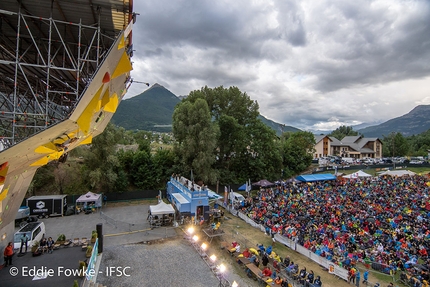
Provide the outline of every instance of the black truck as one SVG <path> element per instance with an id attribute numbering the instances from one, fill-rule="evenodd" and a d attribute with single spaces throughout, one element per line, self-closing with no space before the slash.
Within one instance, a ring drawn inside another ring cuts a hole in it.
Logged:
<path id="1" fill-rule="evenodd" d="M 30 209 L 30 215 L 35 215 L 42 219 L 44 217 L 47 218 L 50 216 L 62 216 L 66 214 L 67 208 L 67 195 L 46 195 L 44 196 L 34 196 L 27 199 L 27 205 Z"/>

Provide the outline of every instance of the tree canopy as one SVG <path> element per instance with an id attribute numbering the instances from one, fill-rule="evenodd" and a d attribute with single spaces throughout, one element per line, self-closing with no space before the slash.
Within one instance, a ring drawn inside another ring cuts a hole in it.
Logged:
<path id="1" fill-rule="evenodd" d="M 329 134 L 327 135 L 330 136 L 337 138 L 335 139 L 341 140 L 346 136 L 354 136 L 358 135 L 358 132 L 353 130 L 353 128 L 352 126 L 348 126 L 342 125 L 333 131 Z"/>
<path id="2" fill-rule="evenodd" d="M 258 102 L 251 100 L 247 94 L 242 92 L 236 87 L 225 88 L 221 86 L 213 89 L 204 86 L 201 90 L 192 91 L 175 109 L 173 120 L 173 132 L 176 140 L 175 153 L 186 174 L 192 168 L 197 178 L 213 183 L 217 180 L 224 184 L 246 180 L 250 177 L 255 178 L 267 177 L 278 178 L 281 170 L 282 162 L 275 132 L 262 123 L 258 118 L 259 112 Z"/>

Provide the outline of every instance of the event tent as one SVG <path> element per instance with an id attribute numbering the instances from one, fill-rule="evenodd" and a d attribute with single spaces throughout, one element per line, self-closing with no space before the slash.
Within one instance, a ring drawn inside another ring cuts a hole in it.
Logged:
<path id="1" fill-rule="evenodd" d="M 274 186 L 275 184 L 265 179 L 263 179 L 259 181 L 252 184 L 252 185 L 257 186 L 263 187 Z"/>
<path id="2" fill-rule="evenodd" d="M 150 205 L 150 211 L 151 215 L 158 215 L 171 214 L 176 212 L 171 204 L 167 204 L 163 202 L 158 203 L 160 204 L 154 205 Z"/>
<path id="3" fill-rule="evenodd" d="M 102 194 L 97 194 L 92 192 L 88 192 L 85 194 L 80 196 L 76 201 L 78 203 L 84 203 L 95 202 L 95 207 L 101 207 L 102 205 Z"/>
<path id="4" fill-rule="evenodd" d="M 298 180 L 304 182 L 323 181 L 331 180 L 335 180 L 337 179 L 335 175 L 331 174 L 310 174 L 306 175 L 301 175 L 295 178 Z"/>
<path id="5" fill-rule="evenodd" d="M 381 176 L 387 175 L 392 176 L 406 176 L 404 175 L 412 176 L 417 174 L 413 172 L 408 170 L 389 170 L 384 172 L 383 172 L 378 175 Z"/>
<path id="6" fill-rule="evenodd" d="M 343 178 L 355 179 L 360 178 L 367 177 L 371 177 L 373 176 L 369 174 L 365 172 L 364 172 L 361 170 L 358 171 L 354 173 L 343 176 Z"/>

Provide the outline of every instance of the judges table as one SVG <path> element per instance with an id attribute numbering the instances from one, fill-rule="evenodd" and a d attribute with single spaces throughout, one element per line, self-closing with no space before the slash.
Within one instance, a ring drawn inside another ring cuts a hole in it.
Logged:
<path id="1" fill-rule="evenodd" d="M 281 287 L 281 285 L 273 283 L 275 282 L 273 281 L 269 283 L 268 283 L 265 281 L 271 278 L 269 277 L 265 277 L 261 276 L 261 274 L 262 270 L 260 269 L 252 263 L 248 263 L 250 264 L 246 264 L 246 267 L 251 270 L 252 273 L 257 277 L 260 282 L 264 282 L 265 284 L 277 287 Z"/>

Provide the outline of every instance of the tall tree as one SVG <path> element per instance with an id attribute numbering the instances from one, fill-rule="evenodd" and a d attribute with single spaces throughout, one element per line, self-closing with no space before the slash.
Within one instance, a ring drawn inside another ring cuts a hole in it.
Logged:
<path id="1" fill-rule="evenodd" d="M 218 130 L 211 120 L 211 115 L 207 103 L 204 99 L 197 99 L 194 101 L 183 101 L 176 106 L 173 116 L 173 133 L 177 141 L 174 146 L 175 154 L 178 156 L 180 163 L 183 167 L 183 171 L 187 173 L 193 169 L 196 179 L 206 182 L 214 182 L 217 177 L 216 171 L 213 167 L 215 160 L 215 152 L 217 134 Z"/>
<path id="2" fill-rule="evenodd" d="M 346 136 L 357 136 L 358 134 L 358 132 L 353 130 L 352 126 L 347 126 L 343 125 L 339 127 L 331 133 L 328 135 L 334 137 L 339 140 L 341 140 Z"/>
<path id="3" fill-rule="evenodd" d="M 116 155 L 116 145 L 120 138 L 119 134 L 118 134 L 114 125 L 109 123 L 103 133 L 94 138 L 90 148 L 91 152 L 86 154 L 85 159 L 85 163 L 88 170 L 88 179 L 89 185 L 94 191 L 99 192 L 99 191 L 108 192 L 114 191 L 115 182 L 117 181 L 117 173 L 114 171 L 121 165 Z"/>
<path id="4" fill-rule="evenodd" d="M 214 165 L 219 172 L 219 178 L 222 184 L 247 180 L 249 177 L 254 178 L 269 177 L 279 178 L 280 166 L 279 149 L 276 144 L 276 135 L 258 119 L 259 111 L 258 103 L 251 100 L 247 94 L 242 92 L 236 87 L 225 88 L 221 86 L 213 89 L 205 87 L 200 90 L 194 91 L 182 102 L 198 103 L 196 102 L 203 99 L 207 104 L 210 114 L 210 118 L 219 131 L 214 150 L 216 154 L 216 163 Z M 174 125 L 180 125 L 176 121 L 185 121 L 178 117 L 174 117 Z"/>
<path id="5" fill-rule="evenodd" d="M 135 186 L 141 189 L 151 189 L 157 187 L 156 180 L 156 176 L 153 165 L 151 154 L 146 151 L 139 151 L 134 154 L 133 161 L 131 168 L 131 175 Z"/>
<path id="6" fill-rule="evenodd" d="M 314 152 L 315 141 L 315 137 L 311 132 L 307 132 L 301 131 L 302 132 L 288 133 L 285 135 L 286 139 L 283 144 L 283 163 L 285 176 L 289 177 L 300 173 L 306 170 L 311 164 Z"/>
<path id="7" fill-rule="evenodd" d="M 409 149 L 409 144 L 405 137 L 400 133 L 398 131 L 397 133 L 393 132 L 388 135 L 383 137 L 383 155 L 387 157 L 398 156 L 404 156 L 408 155 Z"/>

